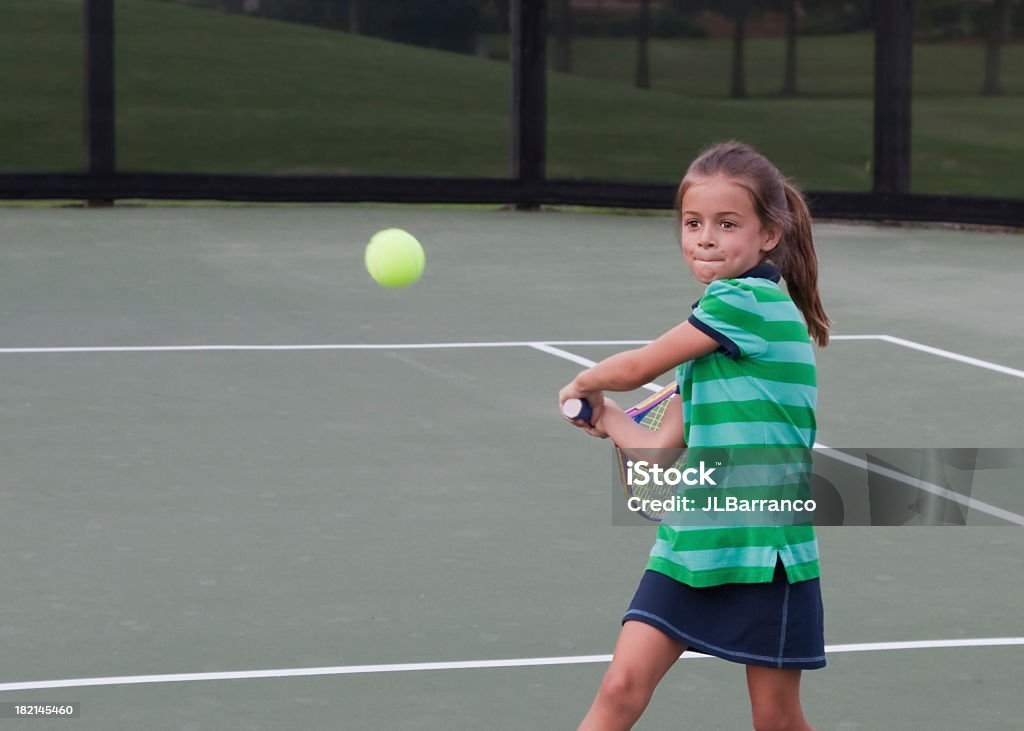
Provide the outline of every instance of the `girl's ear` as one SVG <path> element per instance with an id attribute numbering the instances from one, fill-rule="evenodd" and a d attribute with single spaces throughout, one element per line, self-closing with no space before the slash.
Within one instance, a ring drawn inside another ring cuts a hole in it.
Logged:
<path id="1" fill-rule="evenodd" d="M 769 252 L 776 248 L 782 236 L 782 229 L 770 228 L 765 231 L 766 237 L 760 249 L 763 252 Z"/>

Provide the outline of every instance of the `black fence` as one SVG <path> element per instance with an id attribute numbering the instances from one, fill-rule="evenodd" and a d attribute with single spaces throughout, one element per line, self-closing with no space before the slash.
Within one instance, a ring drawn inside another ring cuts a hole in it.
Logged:
<path id="1" fill-rule="evenodd" d="M 0 113 L 8 154 L 0 146 L 0 199 L 79 199 L 102 204 L 125 199 L 258 201 L 480 203 L 668 208 L 678 179 L 694 153 L 716 139 L 741 138 L 761 148 L 805 189 L 816 216 L 848 219 L 943 221 L 1024 227 L 1024 192 L 1018 171 L 1024 160 L 1019 121 L 1024 111 L 1024 54 L 1013 40 L 1024 18 L 1012 0 L 844 2 L 780 0 L 716 3 L 687 0 L 439 0 L 431 3 L 348 0 L 81 0 L 7 0 L 9 53 L 24 49 L 18 72 L 0 76 L 10 99 L 25 99 Z M 66 31 L 73 12 L 81 27 Z"/>

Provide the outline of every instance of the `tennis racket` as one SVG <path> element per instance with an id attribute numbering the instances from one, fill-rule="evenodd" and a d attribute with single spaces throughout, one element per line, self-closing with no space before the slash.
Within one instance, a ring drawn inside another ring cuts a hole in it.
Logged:
<path id="1" fill-rule="evenodd" d="M 676 488 L 665 484 L 656 485 L 654 480 L 649 480 L 646 485 L 631 484 L 628 476 L 629 470 L 627 464 L 630 460 L 616 444 L 615 450 L 620 482 L 627 499 L 635 497 L 640 499 L 640 509 L 634 512 L 651 521 L 660 522 L 665 511 L 652 511 L 644 500 L 667 500 L 675 494 Z M 661 425 L 671 397 L 679 392 L 677 384 L 673 383 L 630 408 L 626 412 L 634 421 L 649 430 L 654 431 Z M 579 419 L 589 423 L 592 412 L 590 405 L 584 399 L 568 399 L 563 406 L 563 414 L 570 419 Z M 685 465 L 686 455 L 685 449 L 672 465 L 661 465 L 665 469 Z"/>

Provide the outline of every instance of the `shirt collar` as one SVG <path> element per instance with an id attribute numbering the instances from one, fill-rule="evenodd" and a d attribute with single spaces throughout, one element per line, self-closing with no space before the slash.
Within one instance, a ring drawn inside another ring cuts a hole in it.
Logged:
<path id="1" fill-rule="evenodd" d="M 732 279 L 755 278 L 761 278 L 768 279 L 776 283 L 780 282 L 781 276 L 777 268 L 771 262 L 763 261 L 747 271 Z M 691 309 L 696 309 L 700 301 L 699 299 L 691 305 Z"/>
<path id="2" fill-rule="evenodd" d="M 781 276 L 777 268 L 771 262 L 763 261 L 744 273 L 736 277 L 736 279 L 751 278 L 759 278 L 768 279 L 777 283 L 781 280 Z"/>

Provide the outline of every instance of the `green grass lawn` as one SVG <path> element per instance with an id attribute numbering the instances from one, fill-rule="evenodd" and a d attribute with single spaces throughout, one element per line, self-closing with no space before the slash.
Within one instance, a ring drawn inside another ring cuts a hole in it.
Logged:
<path id="1" fill-rule="evenodd" d="M 505 62 L 416 48 L 375 39 L 147 0 L 117 0 L 118 164 L 122 170 L 481 176 L 503 176 L 507 172 L 509 69 Z M 654 90 L 644 92 L 630 86 L 634 48 L 628 40 L 580 41 L 574 48 L 577 75 L 549 75 L 548 174 L 552 177 L 676 181 L 695 152 L 713 140 L 736 137 L 757 145 L 807 189 L 868 190 L 872 143 L 871 38 L 858 36 L 801 39 L 801 97 L 786 100 L 773 96 L 782 70 L 778 42 L 752 42 L 749 51 L 749 100 L 725 99 L 728 47 L 725 41 L 656 41 L 653 48 Z M 914 106 L 914 191 L 1024 197 L 1024 179 L 1018 172 L 1024 149 L 1019 120 L 1024 114 L 1024 62 L 1019 47 L 1008 47 L 1004 65 L 1009 96 L 994 99 L 975 96 L 981 64 L 955 54 L 981 54 L 975 47 L 920 46 L 914 56 L 921 95 Z M 1 0 L 0 15 L 0 170 L 75 170 L 81 168 L 81 9 L 78 0 Z"/>
<path id="2" fill-rule="evenodd" d="M 85 162 L 82 147 L 82 74 L 81 5 L 73 0 L 3 0 L 0 4 L 0 171 L 20 171 L 36 169 L 67 170 L 79 168 Z"/>

